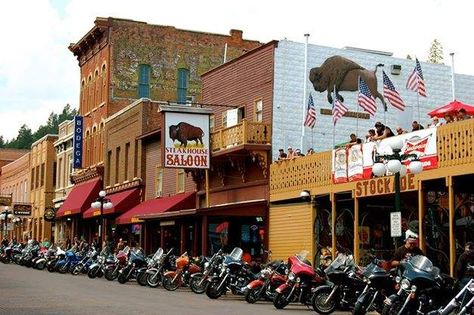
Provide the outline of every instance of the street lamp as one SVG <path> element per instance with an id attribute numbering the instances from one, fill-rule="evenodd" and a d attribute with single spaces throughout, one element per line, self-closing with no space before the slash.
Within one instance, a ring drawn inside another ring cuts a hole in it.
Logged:
<path id="1" fill-rule="evenodd" d="M 1 214 L 0 218 L 3 222 L 4 220 L 4 239 L 6 239 L 8 235 L 8 230 L 7 232 L 8 226 L 8 219 L 13 219 L 14 216 L 13 215 L 12 211 L 10 211 L 8 206 L 6 206 L 4 210 Z"/>
<path id="2" fill-rule="evenodd" d="M 423 169 L 423 165 L 418 159 L 417 154 L 400 154 L 404 144 L 402 139 L 398 137 L 395 137 L 387 141 L 393 153 L 386 152 L 382 155 L 376 154 L 375 158 L 375 162 L 372 168 L 372 171 L 375 176 L 384 176 L 387 170 L 391 173 L 395 175 L 395 212 L 401 212 L 400 177 L 406 175 L 408 170 L 412 173 L 415 174 L 421 173 Z M 409 160 L 408 168 L 401 161 Z"/>
<path id="3" fill-rule="evenodd" d="M 98 246 L 102 246 L 102 236 L 103 216 L 103 210 L 106 209 L 111 209 L 113 206 L 112 201 L 111 203 L 110 199 L 106 198 L 106 192 L 103 190 L 99 192 L 99 197 L 95 201 L 91 203 L 91 208 L 99 210 L 100 209 L 99 227 L 98 231 L 99 237 L 99 242 Z"/>

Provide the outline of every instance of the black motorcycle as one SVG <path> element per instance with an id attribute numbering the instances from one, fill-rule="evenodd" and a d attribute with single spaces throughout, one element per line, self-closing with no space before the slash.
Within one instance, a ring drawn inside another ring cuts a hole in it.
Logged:
<path id="1" fill-rule="evenodd" d="M 166 270 L 172 266 L 172 260 L 174 260 L 172 253 L 174 249 L 172 248 L 166 253 L 164 253 L 163 249 L 159 248 L 149 262 L 149 266 L 146 271 L 147 277 L 146 279 L 148 286 L 155 288 L 161 284 L 164 272 Z"/>
<path id="2" fill-rule="evenodd" d="M 197 294 L 201 294 L 205 292 L 209 281 L 207 281 L 210 276 L 216 276 L 217 271 L 223 260 L 223 253 L 221 249 L 213 255 L 210 259 L 205 258 L 201 259 L 204 261 L 203 272 L 196 273 L 191 275 L 190 284 L 189 284 L 192 291 Z"/>
<path id="3" fill-rule="evenodd" d="M 338 308 L 342 310 L 348 310 L 354 305 L 358 297 L 362 292 L 366 284 L 364 282 L 361 275 L 357 273 L 357 268 L 353 260 L 353 256 L 340 253 L 324 271 L 328 279 L 327 284 L 318 287 L 313 291 L 313 295 L 311 301 L 314 311 L 320 314 L 331 314 Z"/>
<path id="4" fill-rule="evenodd" d="M 474 314 L 474 279 L 471 279 L 456 295 L 445 307 L 439 309 L 439 310 L 432 311 L 427 315 L 446 315 L 454 313 L 459 315 Z"/>
<path id="5" fill-rule="evenodd" d="M 399 289 L 397 293 L 392 295 L 386 299 L 382 315 L 389 315 L 396 314 L 400 315 L 425 314 L 431 311 L 439 309 L 439 307 L 446 304 L 454 295 L 454 279 L 442 274 L 441 276 L 439 268 L 433 266 L 432 262 L 427 257 L 420 255 L 408 258 L 400 263 L 401 276 L 396 279 Z"/>
<path id="6" fill-rule="evenodd" d="M 119 271 L 118 282 L 122 284 L 126 283 L 131 279 L 136 279 L 138 275 L 138 270 L 142 267 L 147 266 L 146 258 L 142 250 L 138 249 L 131 249 L 127 264 L 124 268 Z"/>
<path id="7" fill-rule="evenodd" d="M 388 271 L 379 266 L 383 263 L 376 258 L 374 258 L 370 264 L 365 267 L 362 273 L 366 285 L 363 291 L 357 299 L 352 314 L 355 315 L 364 315 L 369 311 L 374 310 L 381 313 L 384 307 L 384 301 L 386 297 L 394 293 L 395 293 L 395 277 Z"/>
<path id="8" fill-rule="evenodd" d="M 236 247 L 229 255 L 225 255 L 222 263 L 220 266 L 220 273 L 215 276 L 211 276 L 207 279 L 209 283 L 206 289 L 206 295 L 212 299 L 216 299 L 227 292 L 228 288 L 234 295 L 240 294 L 244 294 L 245 289 L 248 282 L 256 278 L 256 275 L 252 273 L 249 267 L 241 260 L 243 252 L 240 248 Z"/>

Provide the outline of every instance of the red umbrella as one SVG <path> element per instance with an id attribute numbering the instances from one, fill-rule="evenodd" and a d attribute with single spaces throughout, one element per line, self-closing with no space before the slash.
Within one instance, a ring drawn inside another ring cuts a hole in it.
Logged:
<path id="1" fill-rule="evenodd" d="M 216 233 L 220 233 L 228 229 L 229 223 L 226 221 L 216 226 L 215 231 Z"/>
<path id="2" fill-rule="evenodd" d="M 456 100 L 455 100 L 447 104 L 428 113 L 428 115 L 432 117 L 436 116 L 438 117 L 442 117 L 447 114 L 453 114 L 457 113 L 460 109 L 464 108 L 466 111 L 467 115 L 474 115 L 474 107 L 458 101 Z"/>

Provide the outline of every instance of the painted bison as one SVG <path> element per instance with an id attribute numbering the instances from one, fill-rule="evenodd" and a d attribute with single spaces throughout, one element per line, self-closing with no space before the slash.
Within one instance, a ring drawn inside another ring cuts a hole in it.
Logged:
<path id="1" fill-rule="evenodd" d="M 326 59 L 320 67 L 311 68 L 309 78 L 312 83 L 315 90 L 319 92 L 327 91 L 327 98 L 330 104 L 332 102 L 332 98 L 331 94 L 335 86 L 337 98 L 341 101 L 345 99 L 337 92 L 342 91 L 358 91 L 358 80 L 359 76 L 366 82 L 373 96 L 380 99 L 386 108 L 386 104 L 384 98 L 377 90 L 377 79 L 376 74 L 377 68 L 383 66 L 383 64 L 379 64 L 376 66 L 374 71 L 367 70 L 358 64 L 342 56 L 333 56 Z"/>
<path id="2" fill-rule="evenodd" d="M 184 145 L 186 147 L 188 141 L 195 141 L 197 146 L 198 142 L 203 146 L 202 138 L 204 134 L 203 130 L 200 128 L 189 124 L 185 122 L 181 122 L 176 125 L 169 126 L 169 135 L 173 142 L 177 139 L 180 143 L 180 147 Z"/>

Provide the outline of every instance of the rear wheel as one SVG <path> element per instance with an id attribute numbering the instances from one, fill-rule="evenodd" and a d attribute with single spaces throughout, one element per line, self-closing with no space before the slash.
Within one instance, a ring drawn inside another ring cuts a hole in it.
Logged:
<path id="1" fill-rule="evenodd" d="M 119 273 L 118 280 L 119 283 L 124 284 L 127 282 L 128 282 L 128 278 L 129 270 L 128 268 L 125 268 L 121 270 L 123 271 Z"/>
<path id="2" fill-rule="evenodd" d="M 215 282 L 213 282 L 208 285 L 206 289 L 206 294 L 209 298 L 213 299 L 217 299 L 223 294 L 222 289 L 220 290 L 218 290 L 219 283 Z"/>
<path id="3" fill-rule="evenodd" d="M 289 303 L 288 299 L 287 298 L 287 293 L 286 295 L 284 291 L 283 293 L 278 293 L 276 294 L 274 299 L 273 302 L 274 307 L 278 309 L 282 309 L 288 305 Z"/>
<path id="4" fill-rule="evenodd" d="M 260 298 L 261 287 L 255 287 L 257 288 L 252 288 L 247 290 L 245 293 L 245 299 L 248 303 L 253 304 L 257 302 Z"/>
<path id="5" fill-rule="evenodd" d="M 40 270 L 44 270 L 46 266 L 46 261 L 43 261 L 39 262 L 36 266 L 37 269 Z"/>
<path id="6" fill-rule="evenodd" d="M 116 279 L 118 275 L 118 271 L 115 269 L 108 269 L 105 271 L 105 275 L 104 275 L 107 280 L 112 281 Z"/>
<path id="7" fill-rule="evenodd" d="M 322 289 L 318 291 L 313 295 L 312 299 L 312 303 L 314 311 L 320 314 L 324 315 L 333 313 L 335 311 L 337 304 L 336 299 L 335 301 L 334 295 L 328 302 L 327 300 L 331 293 L 332 289 L 332 288 L 327 287 L 329 288 Z"/>
<path id="8" fill-rule="evenodd" d="M 202 274 L 198 274 L 192 277 L 191 278 L 190 283 L 190 287 L 193 292 L 197 294 L 201 294 L 205 292 L 207 287 L 208 281 L 203 281 L 202 280 L 204 277 L 204 275 Z M 202 281 L 201 285 L 200 284 L 201 280 Z"/>
<path id="9" fill-rule="evenodd" d="M 61 265 L 58 269 L 58 272 L 64 274 L 68 272 L 68 268 L 69 269 L 67 264 L 65 264 Z"/>
<path id="10" fill-rule="evenodd" d="M 77 264 L 79 265 L 74 266 L 74 268 L 72 268 L 71 273 L 73 275 L 77 275 L 81 272 L 82 268 L 82 264 Z"/>
<path id="11" fill-rule="evenodd" d="M 166 290 L 170 291 L 174 291 L 177 290 L 180 285 L 179 276 L 173 275 L 168 275 L 163 277 L 163 286 Z"/>

